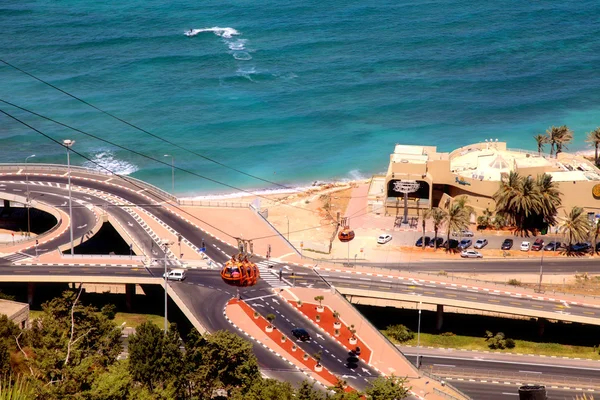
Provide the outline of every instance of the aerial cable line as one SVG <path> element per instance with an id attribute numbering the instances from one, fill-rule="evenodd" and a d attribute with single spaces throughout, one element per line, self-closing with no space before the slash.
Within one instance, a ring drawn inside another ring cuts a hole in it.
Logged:
<path id="1" fill-rule="evenodd" d="M 133 181 L 103 166 L 71 148 L 69 150 L 95 165 L 122 179 L 127 182 L 138 188 L 145 190 L 146 189 Z M 39 130 L 5 111 L 0 108 L 0 112 L 12 119 L 20 123 L 57 144 L 64 148 L 67 148 L 64 144 Z M 238 238 L 213 225 L 182 209 L 176 205 L 169 203 L 168 200 L 155 196 L 160 200 L 164 201 L 181 212 L 185 214 L 230 237 L 237 240 Z"/>
<path id="2" fill-rule="evenodd" d="M 11 64 L 4 60 L 0 59 L 0 61 L 18 71 L 29 76 L 34 79 L 61 92 L 62 93 L 102 113 L 152 137 L 179 149 L 190 153 L 194 155 L 223 167 L 252 178 L 258 180 L 287 189 L 293 189 L 291 187 L 256 176 L 225 164 L 221 162 L 189 149 L 176 143 L 150 132 L 111 113 L 100 108 L 42 79 L 16 66 Z"/>
<path id="3" fill-rule="evenodd" d="M 130 152 L 139 156 L 159 163 L 169 167 L 209 181 L 229 188 L 237 191 L 246 193 L 252 196 L 259 197 L 269 201 L 273 201 L 265 196 L 257 194 L 251 191 L 243 189 L 199 174 L 190 170 L 176 166 L 160 159 L 158 159 L 135 150 L 133 150 L 90 133 L 84 131 L 40 114 L 0 98 L 0 102 L 2 102 L 16 108 L 54 123 L 80 133 L 123 150 Z M 318 212 L 289 204 L 281 203 L 281 205 L 294 208 L 313 213 L 318 213 Z M 99 165 L 86 157 L 82 157 L 97 165 Z M 115 172 L 106 169 L 110 172 L 118 176 Z"/>

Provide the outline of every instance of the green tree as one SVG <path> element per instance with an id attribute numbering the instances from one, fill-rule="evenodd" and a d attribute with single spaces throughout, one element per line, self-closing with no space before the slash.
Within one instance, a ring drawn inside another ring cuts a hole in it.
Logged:
<path id="1" fill-rule="evenodd" d="M 430 217 L 433 223 L 434 229 L 434 238 L 437 239 L 439 230 L 440 228 L 443 224 L 446 219 L 447 215 L 447 213 L 442 209 L 438 207 L 433 207 L 435 208 L 432 208 Z M 437 241 L 435 241 L 434 245 L 434 249 L 437 250 Z"/>
<path id="2" fill-rule="evenodd" d="M 395 377 L 393 374 L 388 377 L 378 377 L 371 382 L 366 390 L 366 394 L 369 399 L 376 400 L 398 400 L 403 399 L 409 396 L 410 387 L 405 386 L 407 382 L 406 378 Z"/>
<path id="3" fill-rule="evenodd" d="M 551 147 L 550 155 L 553 155 L 556 149 L 556 157 L 562 150 L 562 146 L 568 141 L 572 140 L 572 133 L 565 125 L 557 127 L 553 126 L 547 129 L 546 134 L 548 138 L 548 143 L 550 143 Z"/>
<path id="4" fill-rule="evenodd" d="M 10 375 L 11 375 L 10 352 L 9 346 L 8 345 L 6 339 L 0 338 L 0 380 Z"/>
<path id="5" fill-rule="evenodd" d="M 300 387 L 296 391 L 296 400 L 324 400 L 324 394 L 320 391 L 314 388 L 314 381 L 312 384 L 305 380 L 301 383 Z"/>
<path id="6" fill-rule="evenodd" d="M 468 224 L 469 224 L 470 214 L 467 209 L 461 206 L 461 203 L 453 202 L 450 206 L 447 213 L 445 220 L 447 232 L 447 236 L 448 250 L 450 250 L 450 238 L 451 232 L 459 232 L 467 228 Z"/>
<path id="7" fill-rule="evenodd" d="M 118 361 L 101 374 L 99 374 L 92 384 L 91 388 L 86 395 L 90 400 L 126 400 L 128 396 L 133 383 L 131 376 L 128 369 L 128 361 Z"/>
<path id="8" fill-rule="evenodd" d="M 234 388 L 228 399 L 235 400 L 262 400 L 266 399 L 273 400 L 288 400 L 297 399 L 299 398 L 294 396 L 294 390 L 290 383 L 271 379 L 258 379 L 260 380 L 255 380 L 249 388 Z"/>
<path id="9" fill-rule="evenodd" d="M 37 393 L 39 398 L 69 398 L 89 389 L 97 373 L 112 364 L 121 351 L 121 329 L 91 306 L 83 305 L 80 300 L 81 285 L 79 291 L 65 291 L 61 296 L 42 305 L 43 313 L 20 340 L 22 347 L 29 346 L 35 354 L 26 361 L 31 371 L 37 378 Z"/>
<path id="10" fill-rule="evenodd" d="M 180 345 L 178 333 L 175 325 L 171 325 L 166 334 L 156 325 L 150 322 L 146 322 L 137 327 L 135 334 L 129 338 L 129 370 L 133 379 L 143 384 L 151 391 L 158 389 L 167 389 L 170 385 L 179 388 L 184 368 L 183 355 L 179 349 Z"/>
<path id="11" fill-rule="evenodd" d="M 600 146 L 600 127 L 597 127 L 596 129 L 588 133 L 586 141 L 587 142 L 595 149 L 595 165 L 599 165 L 598 151 Z"/>
<path id="12" fill-rule="evenodd" d="M 116 313 L 116 306 L 113 304 L 107 304 L 101 308 L 101 312 L 106 318 L 110 320 L 114 320 Z"/>
<path id="13" fill-rule="evenodd" d="M 593 247 L 591 251 L 593 255 L 596 251 L 596 249 L 598 244 L 598 240 L 600 237 L 600 220 L 597 220 L 597 221 L 590 223 L 590 230 L 589 235 L 591 239 L 592 237 L 593 243 Z"/>
<path id="14" fill-rule="evenodd" d="M 314 300 L 319 302 L 319 307 L 323 306 L 322 305 L 322 301 L 324 300 L 324 296 L 320 295 L 314 297 Z"/>
<path id="15" fill-rule="evenodd" d="M 549 143 L 549 139 L 547 135 L 539 134 L 534 136 L 534 139 L 536 142 L 538 150 L 538 154 L 541 155 L 543 148 L 545 144 Z"/>
<path id="16" fill-rule="evenodd" d="M 397 341 L 401 343 L 405 342 L 414 338 L 414 332 L 413 332 L 405 326 L 400 324 L 395 325 L 391 325 L 386 328 L 385 332 L 388 336 Z"/>
<path id="17" fill-rule="evenodd" d="M 346 391 L 347 382 L 338 379 L 335 385 L 328 388 L 334 394 L 328 394 L 326 398 L 329 400 L 362 400 L 362 393 L 355 391 L 349 391 L 351 392 Z"/>
<path id="18" fill-rule="evenodd" d="M 218 331 L 199 339 L 197 334 L 195 340 L 189 340 L 186 344 L 186 354 L 187 380 L 190 386 L 189 391 L 192 397 L 210 398 L 216 389 L 223 389 L 230 393 L 235 388 L 249 388 L 254 380 L 261 379 L 257 361 L 252 349 L 251 343 L 232 333 L 224 331 Z"/>
<path id="19" fill-rule="evenodd" d="M 489 227 L 491 225 L 493 216 L 493 212 L 486 208 L 481 215 L 477 217 L 477 228 L 480 229 L 485 229 Z"/>
<path id="20" fill-rule="evenodd" d="M 584 241 L 588 236 L 590 225 L 590 223 L 587 216 L 582 207 L 574 206 L 569 213 L 565 213 L 565 218 L 559 227 L 559 231 L 563 236 L 569 245 L 570 246 L 575 243 Z"/>
<path id="21" fill-rule="evenodd" d="M 422 249 L 424 250 L 426 246 L 425 238 L 426 230 L 426 221 L 430 218 L 432 214 L 432 210 L 430 209 L 424 209 L 422 213 Z"/>

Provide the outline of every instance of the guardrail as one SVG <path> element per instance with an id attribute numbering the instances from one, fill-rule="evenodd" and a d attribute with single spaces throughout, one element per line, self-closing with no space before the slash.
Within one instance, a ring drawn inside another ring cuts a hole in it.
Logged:
<path id="1" fill-rule="evenodd" d="M 561 375 L 520 371 L 517 373 L 505 370 L 491 370 L 468 368 L 432 367 L 428 367 L 432 374 L 445 377 L 479 379 L 500 382 L 510 382 L 522 384 L 565 385 L 570 387 L 587 388 L 600 388 L 600 379 L 585 378 L 574 375 L 567 376 Z"/>
<path id="2" fill-rule="evenodd" d="M 117 260 L 129 260 L 142 261 L 146 260 L 146 257 L 142 256 L 117 255 L 95 254 L 73 254 L 75 255 L 68 254 L 64 254 L 60 252 L 62 259 L 71 259 L 75 260 L 79 259 L 94 258 L 106 259 Z"/>
<path id="3" fill-rule="evenodd" d="M 27 163 L 16 163 L 10 164 L 4 163 L 0 163 L 0 170 L 13 170 L 16 168 L 27 168 L 30 173 L 36 170 L 68 170 L 68 166 L 61 164 Z M 133 177 L 127 175 L 127 180 L 134 182 L 137 185 L 143 187 L 160 198 L 165 198 L 179 203 L 179 199 L 172 194 L 153 185 Z M 111 173 L 80 166 L 76 166 L 70 165 L 71 171 L 104 176 L 114 176 L 118 179 L 122 179 L 112 173 Z"/>
<path id="4" fill-rule="evenodd" d="M 250 203 L 246 202 L 235 202 L 221 201 L 199 200 L 195 200 L 179 199 L 179 205 L 184 206 L 214 207 L 239 208 L 246 208 L 250 207 Z"/>

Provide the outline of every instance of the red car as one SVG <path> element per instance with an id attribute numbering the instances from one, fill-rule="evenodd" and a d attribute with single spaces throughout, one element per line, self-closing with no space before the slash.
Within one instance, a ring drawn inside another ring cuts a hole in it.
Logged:
<path id="1" fill-rule="evenodd" d="M 536 239 L 531 248 L 531 249 L 535 251 L 539 251 L 543 248 L 544 242 L 542 239 Z"/>

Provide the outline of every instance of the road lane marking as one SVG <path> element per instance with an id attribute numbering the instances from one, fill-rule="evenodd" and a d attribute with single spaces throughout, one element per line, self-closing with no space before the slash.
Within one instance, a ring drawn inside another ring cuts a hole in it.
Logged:
<path id="1" fill-rule="evenodd" d="M 498 300 L 488 299 L 489 302 L 499 303 L 501 301 Z"/>
<path id="2" fill-rule="evenodd" d="M 466 296 L 467 299 L 476 300 L 478 299 L 475 297 L 470 296 Z"/>
<path id="3" fill-rule="evenodd" d="M 509 302 L 509 304 L 515 305 L 519 305 L 520 307 L 521 303 L 517 302 Z"/>
<path id="4" fill-rule="evenodd" d="M 536 371 L 521 371 L 521 370 L 518 372 L 523 373 L 527 373 L 538 374 L 542 374 L 542 372 Z"/>
<path id="5" fill-rule="evenodd" d="M 583 313 L 589 315 L 595 315 L 595 313 L 593 312 L 584 311 Z"/>
<path id="6" fill-rule="evenodd" d="M 443 367 L 448 367 L 453 368 L 457 367 L 455 365 L 443 364 L 433 364 L 434 366 Z"/>

